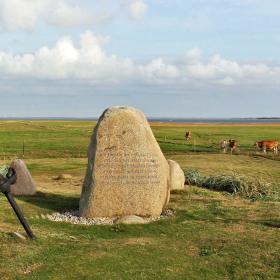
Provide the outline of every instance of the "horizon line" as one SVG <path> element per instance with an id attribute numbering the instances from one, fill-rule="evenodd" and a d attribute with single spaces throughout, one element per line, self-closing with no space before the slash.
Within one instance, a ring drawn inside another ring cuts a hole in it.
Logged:
<path id="1" fill-rule="evenodd" d="M 247 120 L 245 119 L 252 120 L 280 120 L 280 117 L 158 117 L 146 116 L 148 120 L 165 120 L 169 121 L 180 120 Z M 8 116 L 6 117 L 0 117 L 0 120 L 93 120 L 95 121 L 99 119 L 99 117 L 62 117 L 58 116 L 52 117 L 41 116 L 29 117 L 25 116 L 21 117 L 16 117 Z"/>

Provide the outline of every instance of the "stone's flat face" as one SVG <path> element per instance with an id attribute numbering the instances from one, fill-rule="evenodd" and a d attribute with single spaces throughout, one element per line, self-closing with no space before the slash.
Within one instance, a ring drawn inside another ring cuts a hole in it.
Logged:
<path id="1" fill-rule="evenodd" d="M 127 107 L 113 107 L 106 110 L 100 118 L 92 136 L 88 152 L 88 167 L 83 186 L 80 202 L 80 215 L 87 217 L 107 217 L 132 215 L 145 216 L 157 216 L 161 214 L 163 207 L 169 202 L 169 169 L 167 161 L 161 151 L 159 146 L 143 113 L 133 108 Z"/>
<path id="2" fill-rule="evenodd" d="M 170 170 L 170 189 L 173 190 L 180 190 L 184 189 L 185 179 L 184 173 L 180 166 L 177 162 L 172 160 L 168 160 L 168 162 Z"/>
<path id="3" fill-rule="evenodd" d="M 11 166 L 16 172 L 17 176 L 17 180 L 15 184 L 11 186 L 11 193 L 15 195 L 31 195 L 35 194 L 36 190 L 36 187 L 31 175 L 26 166 L 23 160 L 17 159 L 13 161 L 12 160 Z"/>

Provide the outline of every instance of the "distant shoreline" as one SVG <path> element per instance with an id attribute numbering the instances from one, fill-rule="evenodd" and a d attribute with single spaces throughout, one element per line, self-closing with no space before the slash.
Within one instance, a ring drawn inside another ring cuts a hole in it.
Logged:
<path id="1" fill-rule="evenodd" d="M 280 118 L 269 118 L 264 117 L 260 118 L 148 118 L 148 120 L 152 125 L 157 126 L 165 125 L 166 126 L 196 126 L 217 125 L 226 126 L 224 125 L 233 126 L 254 126 L 259 125 L 263 126 L 266 125 L 270 125 L 280 126 Z M 50 121 L 71 121 L 84 122 L 95 122 L 99 120 L 96 118 L 67 118 L 56 117 L 52 118 L 0 118 L 0 121 Z"/>
<path id="2" fill-rule="evenodd" d="M 179 127 L 195 127 L 202 126 L 200 127 L 207 126 L 221 126 L 235 127 L 233 126 L 240 127 L 245 127 L 264 126 L 271 126 L 280 127 L 280 121 L 278 122 L 273 122 L 275 123 L 267 122 L 260 122 L 256 123 L 256 122 L 251 123 L 247 122 L 239 123 L 213 123 L 215 122 L 209 123 L 201 122 L 193 123 L 183 122 L 179 123 L 173 122 L 149 122 L 151 126 L 160 126 Z"/>
<path id="3" fill-rule="evenodd" d="M 258 118 L 148 118 L 148 122 L 155 124 L 161 124 L 159 123 L 178 125 L 176 124 L 197 125 L 207 125 L 211 124 L 224 125 L 260 125 L 264 124 L 269 125 L 275 125 L 280 124 L 280 117 L 260 117 Z M 0 121 L 90 121 L 94 121 L 94 122 L 98 121 L 98 118 L 69 118 L 57 117 L 43 118 L 45 117 L 21 118 L 17 117 L 11 118 L 5 118 L 1 117 Z"/>
<path id="4" fill-rule="evenodd" d="M 175 119 L 159 118 L 148 118 L 149 122 L 164 123 L 195 124 L 229 124 L 227 125 L 234 124 L 250 124 L 254 125 L 259 124 L 280 124 L 280 118 L 191 118 L 179 119 L 173 118 Z"/>

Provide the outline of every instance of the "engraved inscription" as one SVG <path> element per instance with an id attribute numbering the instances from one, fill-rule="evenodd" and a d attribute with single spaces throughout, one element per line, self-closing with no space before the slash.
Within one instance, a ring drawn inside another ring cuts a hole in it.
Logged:
<path id="1" fill-rule="evenodd" d="M 101 184 L 118 185 L 152 185 L 160 183 L 158 176 L 159 168 L 159 160 L 155 156 L 148 154 L 136 152 L 134 153 L 124 153 L 114 151 L 116 152 L 104 152 L 102 155 L 102 159 L 98 164 L 102 171 L 97 178 Z"/>

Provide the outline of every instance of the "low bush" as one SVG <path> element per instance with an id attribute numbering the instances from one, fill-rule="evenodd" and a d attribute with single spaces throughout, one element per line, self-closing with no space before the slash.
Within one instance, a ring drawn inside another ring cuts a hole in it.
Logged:
<path id="1" fill-rule="evenodd" d="M 218 175 L 204 176 L 196 170 L 186 170 L 185 173 L 186 183 L 190 185 L 194 185 L 212 190 L 226 192 L 232 194 L 238 194 L 247 197 L 251 199 L 261 199 L 280 200 L 279 188 L 274 184 L 266 182 L 258 178 L 254 177 L 247 177 L 239 175 L 235 173 L 229 174 L 222 174 Z"/>

